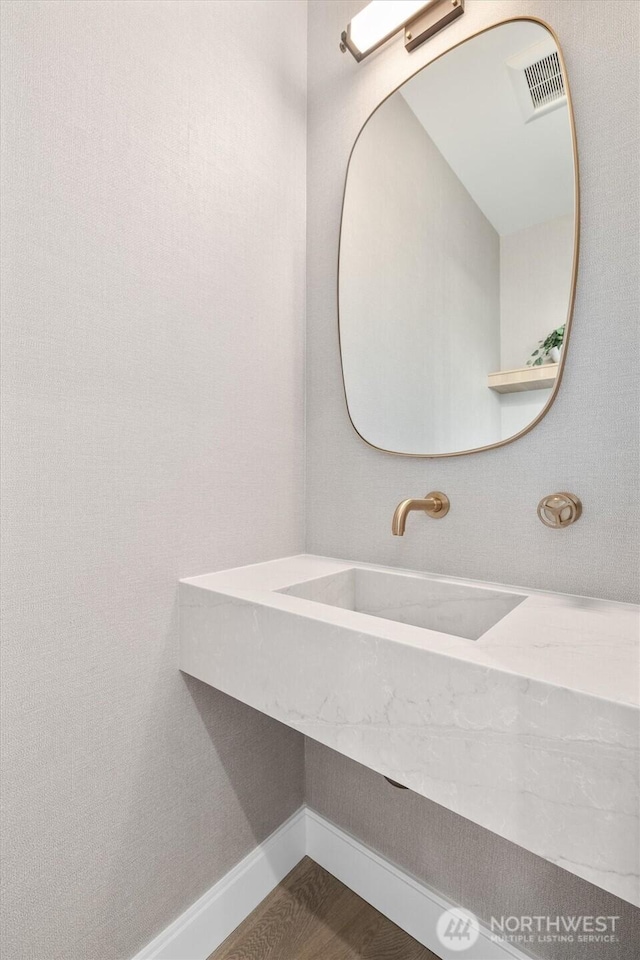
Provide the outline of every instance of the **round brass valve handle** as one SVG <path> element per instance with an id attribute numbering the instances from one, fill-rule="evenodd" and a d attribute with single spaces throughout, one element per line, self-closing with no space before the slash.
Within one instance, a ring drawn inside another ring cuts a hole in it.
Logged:
<path id="1" fill-rule="evenodd" d="M 560 492 L 545 497 L 540 500 L 537 509 L 538 516 L 544 525 L 553 529 L 560 529 L 571 525 L 580 518 L 582 511 L 582 505 L 580 499 L 572 493 Z"/>

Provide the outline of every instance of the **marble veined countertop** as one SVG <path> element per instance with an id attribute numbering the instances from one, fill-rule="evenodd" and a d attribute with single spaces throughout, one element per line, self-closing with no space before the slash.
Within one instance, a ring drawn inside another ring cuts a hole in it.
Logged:
<path id="1" fill-rule="evenodd" d="M 634 605 L 457 579 L 360 563 L 302 555 L 191 578 L 180 583 L 181 639 L 180 668 L 196 677 L 628 901 L 640 905 L 638 791 L 640 760 L 640 609 Z M 363 582 L 379 573 L 398 578 L 399 593 L 415 594 L 416 580 L 431 594 L 427 614 L 438 619 L 439 592 L 457 588 L 457 609 L 478 610 L 478 603 L 501 618 L 475 640 L 387 618 L 385 590 L 368 599 L 367 613 L 349 608 L 349 571 L 365 571 Z"/>
<path id="2" fill-rule="evenodd" d="M 255 601 L 272 607 L 351 626 L 359 630 L 370 628 L 376 635 L 482 665 L 622 703 L 640 706 L 640 607 L 636 605 L 434 575 L 361 563 L 354 563 L 309 555 L 300 555 L 187 579 L 184 583 L 245 598 L 248 592 Z M 425 579 L 492 589 L 526 596 L 526 600 L 477 640 L 471 641 L 402 623 L 381 620 L 382 614 L 373 616 L 324 605 L 320 609 L 309 601 L 277 593 L 291 584 L 335 574 L 354 568 L 391 571 Z"/>

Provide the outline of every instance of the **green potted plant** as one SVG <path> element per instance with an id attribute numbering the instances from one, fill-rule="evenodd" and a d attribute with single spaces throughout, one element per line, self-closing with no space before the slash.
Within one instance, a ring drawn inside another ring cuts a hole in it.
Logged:
<path id="1" fill-rule="evenodd" d="M 555 363 L 558 363 L 560 359 L 560 353 L 563 344 L 565 331 L 565 323 L 551 332 L 544 340 L 540 340 L 538 347 L 531 355 L 527 363 L 528 366 L 539 366 L 547 361 Z"/>

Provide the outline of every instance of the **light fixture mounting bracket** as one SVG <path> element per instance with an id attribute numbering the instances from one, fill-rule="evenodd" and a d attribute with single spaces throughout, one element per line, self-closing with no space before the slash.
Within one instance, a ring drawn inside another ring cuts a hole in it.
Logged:
<path id="1" fill-rule="evenodd" d="M 411 52 L 442 29 L 454 21 L 464 13 L 464 0 L 440 0 L 419 14 L 416 18 L 405 25 L 405 50 Z"/>

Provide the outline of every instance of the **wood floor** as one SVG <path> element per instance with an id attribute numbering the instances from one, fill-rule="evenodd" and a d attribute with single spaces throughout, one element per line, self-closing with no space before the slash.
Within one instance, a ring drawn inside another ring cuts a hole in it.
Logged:
<path id="1" fill-rule="evenodd" d="M 211 956 L 208 960 L 439 960 L 436 956 L 417 942 L 310 859 L 306 857 Z"/>

